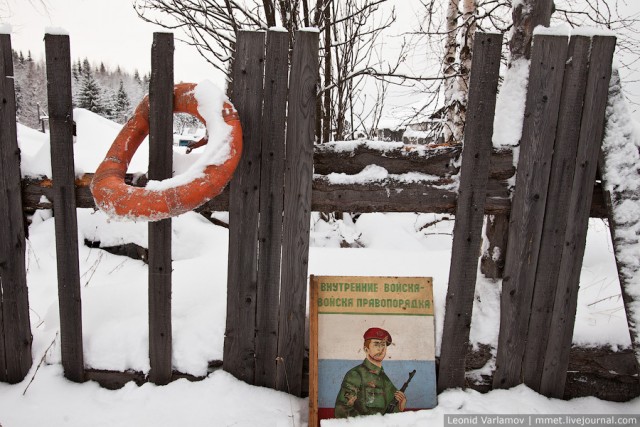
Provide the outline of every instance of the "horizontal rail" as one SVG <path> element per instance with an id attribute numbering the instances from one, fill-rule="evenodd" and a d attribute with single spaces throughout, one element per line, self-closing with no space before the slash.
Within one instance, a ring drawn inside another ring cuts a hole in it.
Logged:
<path id="1" fill-rule="evenodd" d="M 313 182 L 312 203 L 311 210 L 322 212 L 398 212 L 455 213 L 457 194 L 451 187 L 453 183 L 453 178 L 443 178 L 437 181 L 427 183 L 421 182 L 409 183 L 390 178 L 380 182 L 365 184 L 330 184 L 326 177 L 316 177 Z M 33 178 L 23 179 L 23 206 L 25 210 L 44 209 L 52 209 L 52 180 L 44 177 L 39 179 Z M 511 211 L 506 181 L 489 178 L 487 201 L 485 205 L 485 215 L 507 214 Z M 89 187 L 93 174 L 86 174 L 76 180 L 76 206 L 80 208 L 96 208 Z M 228 188 L 219 195 L 199 208 L 200 212 L 228 211 L 229 201 Z M 601 186 L 595 185 L 590 217 L 607 218 Z M 126 179 L 129 183 L 133 182 L 133 177 L 129 174 Z M 136 185 L 142 185 L 146 180 L 139 179 Z"/>

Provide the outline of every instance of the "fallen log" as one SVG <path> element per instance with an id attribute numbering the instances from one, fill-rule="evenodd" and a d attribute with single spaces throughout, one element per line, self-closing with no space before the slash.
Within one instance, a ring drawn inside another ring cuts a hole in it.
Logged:
<path id="1" fill-rule="evenodd" d="M 320 212 L 417 212 L 454 214 L 456 205 L 457 193 L 454 183 L 454 178 L 445 177 L 432 182 L 406 182 L 393 177 L 374 183 L 332 184 L 326 176 L 316 175 L 313 182 L 312 210 Z M 23 209 L 28 212 L 37 209 L 52 209 L 52 180 L 46 177 L 23 179 Z M 508 183 L 504 180 L 489 178 L 485 215 L 508 214 L 510 210 L 510 200 L 508 196 Z M 86 174 L 76 181 L 76 207 L 81 208 L 96 208 L 89 188 L 92 174 Z M 198 212 L 228 211 L 229 199 L 228 186 L 220 195 L 198 208 Z M 601 187 L 597 184 L 594 189 L 591 217 L 605 218 L 606 214 Z M 128 181 L 133 181 L 134 176 L 127 176 Z"/>

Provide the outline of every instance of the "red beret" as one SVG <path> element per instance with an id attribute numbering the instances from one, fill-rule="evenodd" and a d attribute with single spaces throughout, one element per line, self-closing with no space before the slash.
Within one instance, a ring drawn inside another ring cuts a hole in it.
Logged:
<path id="1" fill-rule="evenodd" d="M 373 327 L 375 328 L 370 328 L 365 332 L 363 337 L 365 340 L 370 339 L 386 340 L 389 344 L 393 342 L 392 341 L 391 335 L 385 330 L 380 328 Z"/>

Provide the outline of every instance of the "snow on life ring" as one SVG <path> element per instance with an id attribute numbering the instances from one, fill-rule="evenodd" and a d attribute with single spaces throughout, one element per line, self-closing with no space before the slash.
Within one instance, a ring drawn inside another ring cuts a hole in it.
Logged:
<path id="1" fill-rule="evenodd" d="M 206 85 L 200 90 L 195 83 L 181 83 L 174 86 L 173 111 L 191 114 L 207 125 L 210 145 L 215 139 L 216 146 L 208 146 L 204 152 L 211 151 L 208 156 L 201 157 L 205 163 L 200 170 L 185 173 L 181 180 L 179 175 L 163 181 L 150 181 L 146 187 L 136 187 L 126 184 L 124 180 L 127 169 L 135 152 L 149 133 L 149 105 L 148 96 L 143 99 L 136 109 L 133 116 L 123 127 L 96 171 L 90 186 L 96 205 L 111 216 L 116 218 L 155 221 L 179 215 L 194 209 L 221 193 L 238 165 L 242 149 L 242 132 L 237 112 L 229 102 L 223 101 L 221 92 L 219 102 L 201 99 L 212 93 Z M 202 104 L 207 103 L 203 115 L 199 110 L 197 97 Z M 219 111 L 210 111 L 212 106 Z M 203 116 L 208 117 L 208 125 Z M 210 129 L 213 124 L 216 128 Z"/>

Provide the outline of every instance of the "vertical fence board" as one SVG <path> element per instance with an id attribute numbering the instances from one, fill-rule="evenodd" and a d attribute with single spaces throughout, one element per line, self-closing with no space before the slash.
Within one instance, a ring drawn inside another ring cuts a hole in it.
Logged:
<path id="1" fill-rule="evenodd" d="M 256 375 L 255 384 L 275 388 L 279 299 L 284 173 L 286 104 L 288 81 L 288 50 L 289 42 L 288 33 L 279 31 L 268 31 L 267 38 L 264 88 L 264 100 L 262 134 L 261 180 L 260 187 L 259 251 L 257 287 L 258 302 L 256 316 Z"/>
<path id="2" fill-rule="evenodd" d="M 243 154 L 230 184 L 229 221 L 229 236 L 227 310 L 224 350 L 224 369 L 241 380 L 251 383 L 255 382 L 255 340 L 256 322 L 258 234 L 261 148 L 260 143 L 261 132 L 265 33 L 240 31 L 237 36 L 236 49 L 233 70 L 233 86 L 232 101 L 239 114 L 243 131 Z"/>
<path id="3" fill-rule="evenodd" d="M 506 255 L 501 302 L 500 327 L 497 358 L 493 384 L 494 388 L 509 388 L 522 382 L 521 372 L 531 305 L 531 301 L 544 215 L 553 147 L 555 137 L 568 41 L 566 37 L 543 35 L 536 35 L 534 39 L 530 72 L 515 190 L 510 217 L 508 246 Z"/>
<path id="4" fill-rule="evenodd" d="M 0 34 L 0 94 L 2 101 L 0 108 L 0 216 L 3 220 L 0 225 L 0 381 L 15 383 L 23 380 L 32 364 L 31 346 L 32 342 L 25 263 L 25 234 L 22 207 L 20 153 L 17 143 L 16 120 L 16 107 L 10 34 Z"/>
<path id="5" fill-rule="evenodd" d="M 149 288 L 148 294 L 149 302 L 149 330 L 150 380 L 157 384 L 166 384 L 171 381 L 172 367 L 172 332 L 171 309 L 172 268 L 171 251 L 172 242 L 171 235 L 172 223 L 171 218 L 148 223 L 149 254 L 148 258 Z M 172 177 L 173 131 L 173 84 L 174 79 L 173 64 L 174 41 L 172 33 L 154 33 L 151 54 L 151 74 L 149 90 L 149 180 L 162 180 Z"/>
<path id="6" fill-rule="evenodd" d="M 523 362 L 523 374 L 525 383 L 534 390 L 539 391 L 541 377 L 557 282 L 568 212 L 580 130 L 581 115 L 586 86 L 589 52 L 591 41 L 589 37 L 572 37 L 570 41 L 568 55 L 572 60 L 567 62 L 565 69 L 557 132 L 551 169 L 548 193 L 535 281 L 528 335 Z"/>
<path id="7" fill-rule="evenodd" d="M 304 349 L 309 241 L 313 168 L 313 147 L 315 135 L 314 131 L 318 75 L 318 33 L 313 31 L 298 31 L 295 38 L 296 42 L 293 52 L 290 79 L 286 144 L 285 188 L 283 231 L 281 301 L 279 325 L 278 346 L 277 388 L 296 395 L 301 395 Z"/>
<path id="8" fill-rule="evenodd" d="M 577 295 L 588 226 L 589 213 L 598 160 L 604 133 L 604 118 L 611 75 L 611 65 L 616 42 L 616 37 L 593 36 L 591 56 L 585 97 L 572 192 L 569 204 L 569 216 L 572 220 L 567 223 L 553 314 L 541 382 L 541 393 L 551 397 L 562 398 L 567 374 L 569 352 L 571 347 L 577 302 Z"/>
<path id="9" fill-rule="evenodd" d="M 462 158 L 451 261 L 439 368 L 438 385 L 439 390 L 455 387 L 463 387 L 465 383 L 465 357 L 467 351 L 478 264 L 478 256 L 482 240 L 482 229 L 491 151 L 492 147 L 493 122 L 501 56 L 502 35 L 476 33 L 473 49 L 473 64 L 471 73 Z"/>
<path id="10" fill-rule="evenodd" d="M 45 43 L 50 136 L 53 188 L 53 203 L 55 215 L 55 226 L 57 261 L 62 362 L 65 375 L 68 379 L 78 382 L 82 381 L 84 376 L 84 368 L 82 334 L 82 318 L 77 235 L 77 223 L 73 145 L 73 116 L 71 86 L 71 72 L 69 36 L 45 34 Z"/>

